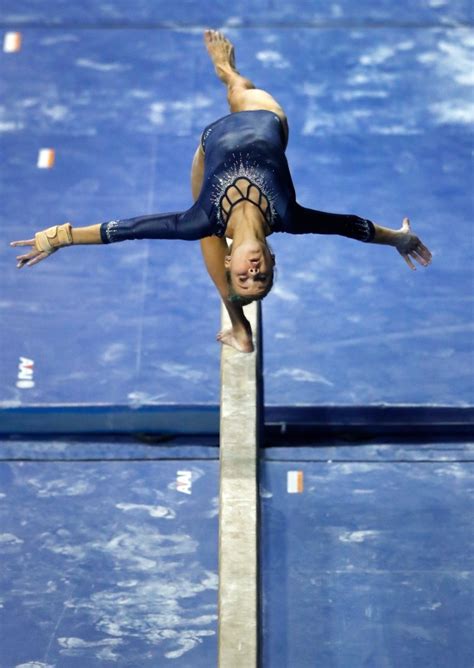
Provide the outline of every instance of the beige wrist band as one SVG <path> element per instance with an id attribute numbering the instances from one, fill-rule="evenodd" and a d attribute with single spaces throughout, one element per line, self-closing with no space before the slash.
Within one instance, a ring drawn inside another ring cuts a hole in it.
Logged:
<path id="1" fill-rule="evenodd" d="M 35 234 L 35 245 L 36 249 L 45 252 L 49 254 L 61 247 L 73 244 L 72 231 L 72 225 L 68 223 L 61 225 L 57 225 Z"/>

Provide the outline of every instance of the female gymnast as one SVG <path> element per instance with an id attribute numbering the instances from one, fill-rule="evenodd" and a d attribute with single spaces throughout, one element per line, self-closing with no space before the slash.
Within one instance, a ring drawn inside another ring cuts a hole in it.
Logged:
<path id="1" fill-rule="evenodd" d="M 35 265 L 62 247 L 74 244 L 104 244 L 133 239 L 200 239 L 202 253 L 206 267 L 228 311 L 232 327 L 219 333 L 216 339 L 243 352 L 253 351 L 251 328 L 241 307 L 253 300 L 263 298 L 272 287 L 275 259 L 266 240 L 273 232 L 337 234 L 366 242 L 395 246 L 411 269 L 416 269 L 413 260 L 425 267 L 431 262 L 431 253 L 411 230 L 407 217 L 399 230 L 384 228 L 358 216 L 327 213 L 306 208 L 297 203 L 285 153 L 288 137 L 288 122 L 283 109 L 267 91 L 256 89 L 251 81 L 240 75 L 235 66 L 234 49 L 230 41 L 219 31 L 205 30 L 204 41 L 218 77 L 225 84 L 231 113 L 208 126 L 204 131 L 193 159 L 191 176 L 194 204 L 188 211 L 150 215 L 75 228 L 69 223 L 57 225 L 37 233 L 34 239 L 12 242 L 11 246 L 31 246 L 32 250 L 17 257 L 18 268 Z M 225 237 L 232 239 L 230 252 Z"/>

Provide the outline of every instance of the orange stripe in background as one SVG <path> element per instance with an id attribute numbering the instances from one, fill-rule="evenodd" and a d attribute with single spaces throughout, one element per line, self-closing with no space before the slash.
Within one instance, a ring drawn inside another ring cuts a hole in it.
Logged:
<path id="1" fill-rule="evenodd" d="M 297 476 L 297 487 L 298 493 L 302 493 L 304 488 L 303 473 L 303 471 L 298 471 Z"/>
<path id="2" fill-rule="evenodd" d="M 17 32 L 7 32 L 4 37 L 3 50 L 7 53 L 11 53 L 20 51 L 22 43 L 22 38 L 21 33 Z"/>
<path id="3" fill-rule="evenodd" d="M 46 169 L 54 167 L 55 157 L 55 149 L 45 148 L 47 149 L 40 149 L 38 156 L 37 165 L 38 168 Z"/>

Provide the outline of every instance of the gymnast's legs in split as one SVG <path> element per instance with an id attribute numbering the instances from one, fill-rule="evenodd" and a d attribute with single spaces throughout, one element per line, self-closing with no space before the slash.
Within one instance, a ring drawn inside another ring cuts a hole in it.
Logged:
<path id="1" fill-rule="evenodd" d="M 265 90 L 257 89 L 252 82 L 237 71 L 235 64 L 234 46 L 221 32 L 206 30 L 204 36 L 205 44 L 217 75 L 226 87 L 230 112 L 265 110 L 273 112 L 281 119 L 288 142 L 288 125 L 287 118 L 282 108 L 274 98 Z M 248 352 L 253 349 L 250 327 L 243 313 L 241 304 L 229 301 L 229 281 L 225 266 L 225 259 L 230 257 L 226 238 L 211 236 L 200 240 L 202 255 L 208 271 L 228 311 L 233 328 L 219 332 L 217 339 L 223 343 L 231 345 L 239 350 Z M 201 142 L 195 153 L 192 166 L 191 179 L 192 194 L 194 199 L 198 198 L 202 186 L 204 173 L 204 154 Z M 252 217 L 256 212 L 255 206 L 245 204 L 232 215 L 241 219 Z M 275 263 L 272 255 L 268 262 Z"/>

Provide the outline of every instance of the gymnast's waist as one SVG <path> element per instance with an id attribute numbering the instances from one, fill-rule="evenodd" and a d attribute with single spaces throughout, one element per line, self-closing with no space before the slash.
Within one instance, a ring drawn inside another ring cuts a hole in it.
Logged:
<path id="1" fill-rule="evenodd" d="M 281 121 L 275 113 L 265 110 L 256 110 L 252 111 L 235 112 L 219 119 L 207 126 L 201 134 L 201 145 L 205 153 L 209 142 L 223 144 L 229 149 L 237 149 L 258 142 L 281 145 Z"/>

